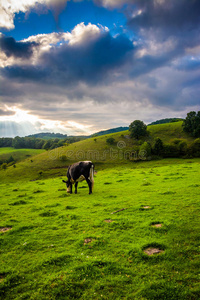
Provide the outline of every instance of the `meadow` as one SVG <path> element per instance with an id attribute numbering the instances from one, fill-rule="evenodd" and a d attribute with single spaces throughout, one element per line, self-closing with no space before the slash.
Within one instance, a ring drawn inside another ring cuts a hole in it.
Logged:
<path id="1" fill-rule="evenodd" d="M 95 137 L 49 151 L 36 152 L 32 150 L 17 150 L 18 156 L 23 158 L 14 165 L 0 170 L 0 299 L 4 300 L 25 299 L 37 300 L 78 299 L 103 299 L 114 300 L 118 299 L 137 300 L 200 300 L 199 220 L 200 208 L 200 158 L 181 159 L 173 158 L 153 160 L 139 159 L 130 155 L 143 141 L 131 140 L 126 131 L 103 136 Z M 80 160 L 92 160 L 95 164 L 94 192 L 90 196 L 86 182 L 79 183 L 78 194 L 67 194 L 65 184 L 61 181 L 66 178 L 67 167 L 72 163 Z M 182 121 L 171 124 L 153 125 L 148 127 L 150 134 L 147 139 L 152 143 L 157 136 L 168 142 L 179 137 L 189 143 L 193 140 L 182 131 Z M 1 148 L 0 153 L 10 155 L 13 149 Z M 106 141 L 108 137 L 114 138 L 115 144 L 109 145 Z"/>
<path id="2" fill-rule="evenodd" d="M 12 147 L 2 147 L 4 148 L 0 148 L 0 160 L 3 161 L 8 160 L 10 156 L 12 156 L 15 162 L 23 161 L 24 160 L 31 157 L 44 152 L 46 150 L 40 149 L 15 149 Z"/>
<path id="3" fill-rule="evenodd" d="M 6 180 L 1 180 L 0 223 L 0 299 L 10 300 L 15 299 L 115 299 L 156 299 L 177 300 L 188 299 L 195 300 L 200 298 L 199 275 L 200 266 L 199 253 L 200 173 L 199 175 L 200 159 L 185 160 L 179 159 L 167 159 L 163 160 L 135 163 L 116 163 L 107 167 L 96 164 L 94 194 L 88 195 L 87 183 L 79 183 L 78 194 L 67 194 L 65 185 L 61 182 L 67 169 L 61 168 L 61 173 L 56 176 L 39 177 L 35 178 L 35 173 L 27 178 L 22 176 L 17 179 L 10 181 L 9 170 L 0 170 Z M 21 172 L 23 164 L 15 169 L 10 167 L 11 172 Z M 37 160 L 33 158 L 33 164 Z"/>

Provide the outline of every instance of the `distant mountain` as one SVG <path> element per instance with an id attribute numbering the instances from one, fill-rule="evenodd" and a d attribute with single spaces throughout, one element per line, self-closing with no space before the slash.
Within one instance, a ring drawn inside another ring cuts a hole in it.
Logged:
<path id="1" fill-rule="evenodd" d="M 67 134 L 55 133 L 51 133 L 48 132 L 44 133 L 39 133 L 26 136 L 28 137 L 32 137 L 44 139 L 54 139 L 58 138 L 60 139 L 64 139 L 68 137 Z"/>
<path id="2" fill-rule="evenodd" d="M 130 128 L 128 127 L 119 127 L 115 128 L 102 131 L 96 133 L 91 135 L 91 137 L 99 136 L 108 134 L 115 133 L 127 130 Z"/>
<path id="3" fill-rule="evenodd" d="M 168 123 L 176 122 L 184 120 L 181 118 L 165 118 L 167 119 L 162 119 L 155 121 L 150 124 L 148 124 L 148 126 L 151 125 L 163 124 Z"/>

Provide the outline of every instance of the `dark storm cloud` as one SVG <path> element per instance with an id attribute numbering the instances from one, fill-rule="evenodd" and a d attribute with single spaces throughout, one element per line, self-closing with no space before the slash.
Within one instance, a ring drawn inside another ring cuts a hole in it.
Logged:
<path id="1" fill-rule="evenodd" d="M 17 79 L 21 82 L 26 82 L 30 81 L 35 82 L 39 82 L 46 79 L 48 75 L 50 70 L 45 69 L 40 66 L 34 66 L 24 65 L 22 66 L 16 65 L 12 66 L 8 66 L 2 69 L 1 72 L 4 77 L 12 79 Z"/>
<path id="2" fill-rule="evenodd" d="M 165 0 L 161 1 L 157 0 L 135 0 L 133 2 L 134 6 L 131 14 L 127 12 L 128 21 L 128 25 L 134 30 L 139 30 L 143 29 L 148 31 L 152 29 L 152 34 L 156 35 L 158 39 L 163 40 L 170 36 L 175 36 L 186 43 L 185 46 L 191 46 L 191 42 L 194 44 L 199 43 L 200 9 L 200 0 L 194 0 L 190 1 L 186 0 Z M 197 37 L 197 40 L 193 39 Z"/>
<path id="3" fill-rule="evenodd" d="M 179 70 L 187 71 L 191 71 L 200 70 L 200 59 L 198 59 L 191 57 L 186 57 L 182 59 L 182 60 L 177 63 L 176 68 Z"/>
<path id="4" fill-rule="evenodd" d="M 96 83 L 106 79 L 109 72 L 116 68 L 121 66 L 127 59 L 128 54 L 133 50 L 133 44 L 126 36 L 120 35 L 114 38 L 107 32 L 99 34 L 98 38 L 89 41 L 85 40 L 81 43 L 69 44 L 68 43 L 52 48 L 47 54 L 47 52 L 42 55 L 39 60 L 39 65 L 34 67 L 29 65 L 21 66 L 10 66 L 3 69 L 2 74 L 8 78 L 15 78 L 21 81 L 39 81 L 44 83 L 62 85 L 66 85 L 78 82 Z"/>
<path id="5" fill-rule="evenodd" d="M 38 45 L 34 42 L 20 42 L 16 41 L 13 37 L 8 37 L 3 35 L 1 36 L 0 37 L 0 46 L 1 50 L 5 53 L 7 57 L 9 57 L 13 56 L 17 58 L 29 58 L 32 56 L 33 52 L 33 47 L 35 47 Z"/>

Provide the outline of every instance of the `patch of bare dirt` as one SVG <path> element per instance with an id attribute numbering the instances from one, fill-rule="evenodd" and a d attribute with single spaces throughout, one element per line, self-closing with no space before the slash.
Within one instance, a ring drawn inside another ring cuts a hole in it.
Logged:
<path id="1" fill-rule="evenodd" d="M 109 223 L 113 222 L 113 220 L 109 219 L 105 219 L 104 222 Z"/>
<path id="2" fill-rule="evenodd" d="M 12 230 L 12 227 L 0 227 L 0 232 L 8 232 L 6 231 Z"/>
<path id="3" fill-rule="evenodd" d="M 88 238 L 84 240 L 84 245 L 85 245 L 92 242 L 92 238 Z"/>
<path id="4" fill-rule="evenodd" d="M 163 227 L 161 226 L 163 225 L 159 223 L 157 224 L 153 224 L 152 227 L 159 228 Z"/>
<path id="5" fill-rule="evenodd" d="M 145 253 L 150 256 L 153 255 L 163 253 L 164 251 L 160 249 L 156 248 L 148 248 L 144 250 Z"/>

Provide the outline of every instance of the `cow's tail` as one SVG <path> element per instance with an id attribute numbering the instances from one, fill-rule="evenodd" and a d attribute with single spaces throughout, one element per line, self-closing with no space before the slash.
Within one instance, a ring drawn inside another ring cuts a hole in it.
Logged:
<path id="1" fill-rule="evenodd" d="M 91 165 L 89 178 L 92 184 L 92 190 L 93 192 L 94 180 L 94 164 L 92 163 Z"/>

